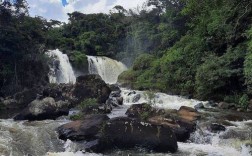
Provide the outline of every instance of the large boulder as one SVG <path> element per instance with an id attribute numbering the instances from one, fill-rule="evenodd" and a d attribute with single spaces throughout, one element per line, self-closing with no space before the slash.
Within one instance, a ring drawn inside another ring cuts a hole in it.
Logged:
<path id="1" fill-rule="evenodd" d="M 69 139 L 73 141 L 88 141 L 88 146 L 83 147 L 86 151 L 101 152 L 115 148 L 126 149 L 137 147 L 141 147 L 145 148 L 149 150 L 160 152 L 176 152 L 178 148 L 176 137 L 171 128 L 161 126 L 153 125 L 149 123 L 145 123 L 138 120 L 133 119 L 126 117 L 122 117 L 111 119 L 109 120 L 107 116 L 103 115 L 94 115 L 87 117 L 81 121 L 77 121 L 73 122 L 63 125 L 57 129 L 60 138 L 64 140 Z"/>
<path id="2" fill-rule="evenodd" d="M 100 131 L 105 122 L 110 119 L 105 115 L 91 115 L 85 117 L 84 120 L 80 120 L 71 122 L 61 126 L 57 129 L 59 136 L 60 139 L 65 140 L 69 139 L 75 141 L 86 140 L 86 141 L 90 140 L 94 140 L 98 138 L 100 138 Z"/>
<path id="3" fill-rule="evenodd" d="M 107 99 L 108 99 L 111 92 L 111 90 L 109 87 L 102 79 L 99 75 L 84 75 L 86 76 L 81 76 L 77 78 L 75 86 L 74 85 L 73 96 L 80 102 L 87 98 L 97 98 L 99 104 L 100 103 L 105 103 Z"/>
<path id="4" fill-rule="evenodd" d="M 120 118 L 115 118 L 108 121 L 104 126 L 102 130 L 102 137 L 99 142 L 100 143 L 98 144 L 104 147 L 99 149 L 107 148 L 106 149 L 116 148 L 114 147 L 126 149 L 128 148 L 141 147 L 146 148 L 146 149 L 158 152 L 176 152 L 178 148 L 176 137 L 171 128 L 167 127 L 160 126 L 149 124 L 151 123 L 146 123 L 126 117 L 118 117 Z"/>
<path id="5" fill-rule="evenodd" d="M 20 113 L 16 116 L 15 115 L 14 120 L 32 120 L 30 121 L 36 120 L 55 119 L 60 116 L 69 114 L 68 113 L 69 106 L 69 102 L 67 101 L 59 101 L 55 102 L 54 98 L 48 97 L 41 100 L 37 99 L 33 101 L 29 104 L 27 108 L 26 108 Z"/>

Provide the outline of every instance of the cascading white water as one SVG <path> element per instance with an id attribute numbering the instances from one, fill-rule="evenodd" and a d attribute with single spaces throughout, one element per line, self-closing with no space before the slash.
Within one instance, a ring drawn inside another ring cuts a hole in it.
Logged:
<path id="1" fill-rule="evenodd" d="M 89 74 L 99 74 L 105 82 L 111 84 L 115 84 L 117 81 L 118 77 L 123 71 L 127 70 L 127 67 L 122 63 L 118 61 L 111 59 L 107 57 L 90 56 L 86 56 L 88 57 L 89 70 Z"/>
<path id="2" fill-rule="evenodd" d="M 75 83 L 76 81 L 76 77 L 75 77 L 73 69 L 69 61 L 69 59 L 67 55 L 62 53 L 62 52 L 57 49 L 55 50 L 51 50 L 47 52 L 47 54 L 49 57 L 53 59 L 53 61 L 50 66 L 49 79 L 50 83 Z"/>

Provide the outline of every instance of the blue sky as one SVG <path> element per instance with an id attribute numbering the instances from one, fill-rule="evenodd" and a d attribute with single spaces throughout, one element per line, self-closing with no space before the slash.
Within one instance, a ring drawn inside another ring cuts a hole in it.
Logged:
<path id="1" fill-rule="evenodd" d="M 50 19 L 61 20 L 59 21 L 67 22 L 68 17 L 66 13 L 70 13 L 74 11 L 79 11 L 86 14 L 91 13 L 101 13 L 99 12 L 107 13 L 116 5 L 120 5 L 124 7 L 126 9 L 133 8 L 137 8 L 135 7 L 140 6 L 147 0 L 66 0 L 69 4 L 64 7 L 62 4 L 62 0 L 27 0 L 30 9 L 29 10 L 31 16 L 41 16 L 49 20 Z"/>

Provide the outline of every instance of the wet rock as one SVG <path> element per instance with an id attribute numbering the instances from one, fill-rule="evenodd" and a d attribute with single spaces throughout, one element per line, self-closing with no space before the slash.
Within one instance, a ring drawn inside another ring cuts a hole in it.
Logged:
<path id="1" fill-rule="evenodd" d="M 178 111 L 178 113 L 179 117 L 185 120 L 193 122 L 191 121 L 195 121 L 200 118 L 200 114 L 194 109 L 190 107 L 184 106 L 182 106 Z"/>
<path id="2" fill-rule="evenodd" d="M 204 105 L 207 107 L 217 107 L 218 105 L 213 101 L 209 101 Z"/>
<path id="3" fill-rule="evenodd" d="M 25 107 L 34 100 L 36 99 L 39 92 L 39 89 L 31 88 L 33 89 L 25 89 L 24 91 L 17 93 L 14 95 L 14 99 L 16 100 L 20 107 L 21 104 L 21 107 Z"/>
<path id="4" fill-rule="evenodd" d="M 128 96 L 130 96 L 134 94 L 136 94 L 136 92 L 134 91 L 130 91 L 132 92 L 128 93 Z"/>
<path id="5" fill-rule="evenodd" d="M 48 97 L 41 100 L 35 100 L 30 103 L 27 108 L 26 108 L 20 113 L 16 116 L 15 115 L 14 120 L 32 120 L 30 121 L 36 120 L 55 119 L 60 116 L 68 114 L 69 102 L 65 101 L 61 101 L 55 102 L 54 98 Z"/>
<path id="6" fill-rule="evenodd" d="M 133 105 L 127 110 L 125 114 L 129 117 L 133 118 L 146 119 L 152 116 L 161 115 L 159 114 L 164 114 L 164 112 L 159 110 L 152 107 L 148 104 L 135 104 Z"/>
<path id="7" fill-rule="evenodd" d="M 121 91 L 120 90 L 118 91 L 112 91 L 110 95 L 110 97 L 120 97 L 121 95 Z"/>
<path id="8" fill-rule="evenodd" d="M 96 148 L 100 150 L 105 148 L 107 149 L 116 148 L 125 149 L 136 147 L 142 147 L 147 149 L 150 150 L 158 152 L 176 152 L 178 148 L 177 143 L 176 137 L 172 130 L 168 127 L 158 126 L 147 123 L 141 122 L 137 120 L 132 119 L 125 117 L 119 117 L 121 118 L 116 118 L 109 120 L 102 130 L 103 134 L 98 146 L 103 147 L 101 148 Z"/>
<path id="9" fill-rule="evenodd" d="M 109 87 L 110 88 L 112 92 L 121 92 L 120 87 L 116 84 L 113 84 L 109 85 Z"/>
<path id="10" fill-rule="evenodd" d="M 194 106 L 194 107 L 196 110 L 201 109 L 205 108 L 204 107 L 203 103 L 199 103 Z"/>
<path id="11" fill-rule="evenodd" d="M 94 140 L 101 137 L 101 130 L 105 123 L 105 122 L 109 120 L 109 118 L 105 115 L 89 115 L 91 116 L 86 116 L 84 120 L 80 120 L 71 122 L 61 126 L 57 129 L 58 134 L 60 139 L 65 140 L 69 139 L 73 141 L 77 141 L 84 140 L 88 141 L 90 140 Z"/>
<path id="12" fill-rule="evenodd" d="M 210 131 L 214 132 L 225 131 L 226 130 L 225 126 L 215 123 L 212 123 L 210 126 Z"/>
<path id="13" fill-rule="evenodd" d="M 14 99 L 6 99 L 2 101 L 2 104 L 5 109 L 17 109 L 19 107 L 18 104 L 19 106 L 18 102 Z"/>
<path id="14" fill-rule="evenodd" d="M 190 138 L 190 131 L 176 123 L 176 121 L 170 118 L 166 118 L 161 116 L 154 116 L 156 117 L 152 117 L 148 119 L 148 122 L 154 125 L 161 125 L 165 127 L 169 127 L 172 128 L 172 129 L 176 136 L 177 140 L 177 141 L 182 142 L 184 142 Z"/>
<path id="15" fill-rule="evenodd" d="M 248 138 L 251 138 L 251 131 L 248 129 L 228 129 L 226 132 L 220 135 L 220 138 L 225 139 L 237 139 L 244 140 L 248 140 Z"/>
<path id="16" fill-rule="evenodd" d="M 99 75 L 84 75 L 86 76 L 81 76 L 77 78 L 76 83 L 74 87 L 73 94 L 73 96 L 75 96 L 79 102 L 87 98 L 97 98 L 99 104 L 100 103 L 105 103 L 107 99 L 108 99 L 111 92 L 110 88 L 109 87 L 102 79 Z"/>
<path id="17" fill-rule="evenodd" d="M 106 102 L 106 104 L 111 106 L 116 107 L 119 105 L 117 99 L 114 97 L 109 97 L 109 98 Z"/>
<path id="18" fill-rule="evenodd" d="M 123 104 L 123 97 L 117 97 L 116 99 L 118 104 L 121 105 Z"/>
<path id="19" fill-rule="evenodd" d="M 220 118 L 224 120 L 233 121 L 243 121 L 244 119 L 244 117 L 239 115 L 229 114 L 225 114 L 227 115 L 222 115 Z"/>
<path id="20" fill-rule="evenodd" d="M 219 108 L 222 109 L 226 109 L 235 108 L 235 104 L 231 103 L 224 102 L 220 102 L 218 105 Z"/>
<path id="21" fill-rule="evenodd" d="M 133 103 L 135 103 L 139 101 L 141 97 L 141 96 L 142 95 L 138 94 L 134 96 L 132 100 Z"/>
<path id="22" fill-rule="evenodd" d="M 196 129 L 196 123 L 195 122 L 186 120 L 181 118 L 177 118 L 175 121 L 179 126 L 184 128 L 190 132 L 188 133 L 191 133 L 195 131 Z"/>

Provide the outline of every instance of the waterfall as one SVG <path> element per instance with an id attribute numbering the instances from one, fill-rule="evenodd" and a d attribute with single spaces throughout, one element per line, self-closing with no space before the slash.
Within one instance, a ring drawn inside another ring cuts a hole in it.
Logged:
<path id="1" fill-rule="evenodd" d="M 105 82 L 111 84 L 115 84 L 117 81 L 118 77 L 123 71 L 127 70 L 127 68 L 124 64 L 120 62 L 106 57 L 88 56 L 87 55 L 88 59 L 89 69 L 89 74 L 99 74 Z"/>
<path id="2" fill-rule="evenodd" d="M 51 59 L 52 57 L 52 61 L 50 65 L 49 79 L 50 83 L 75 83 L 76 81 L 76 77 L 75 77 L 73 69 L 69 61 L 69 59 L 67 55 L 62 53 L 62 52 L 57 49 L 55 50 L 51 50 L 47 52 L 47 54 Z"/>

